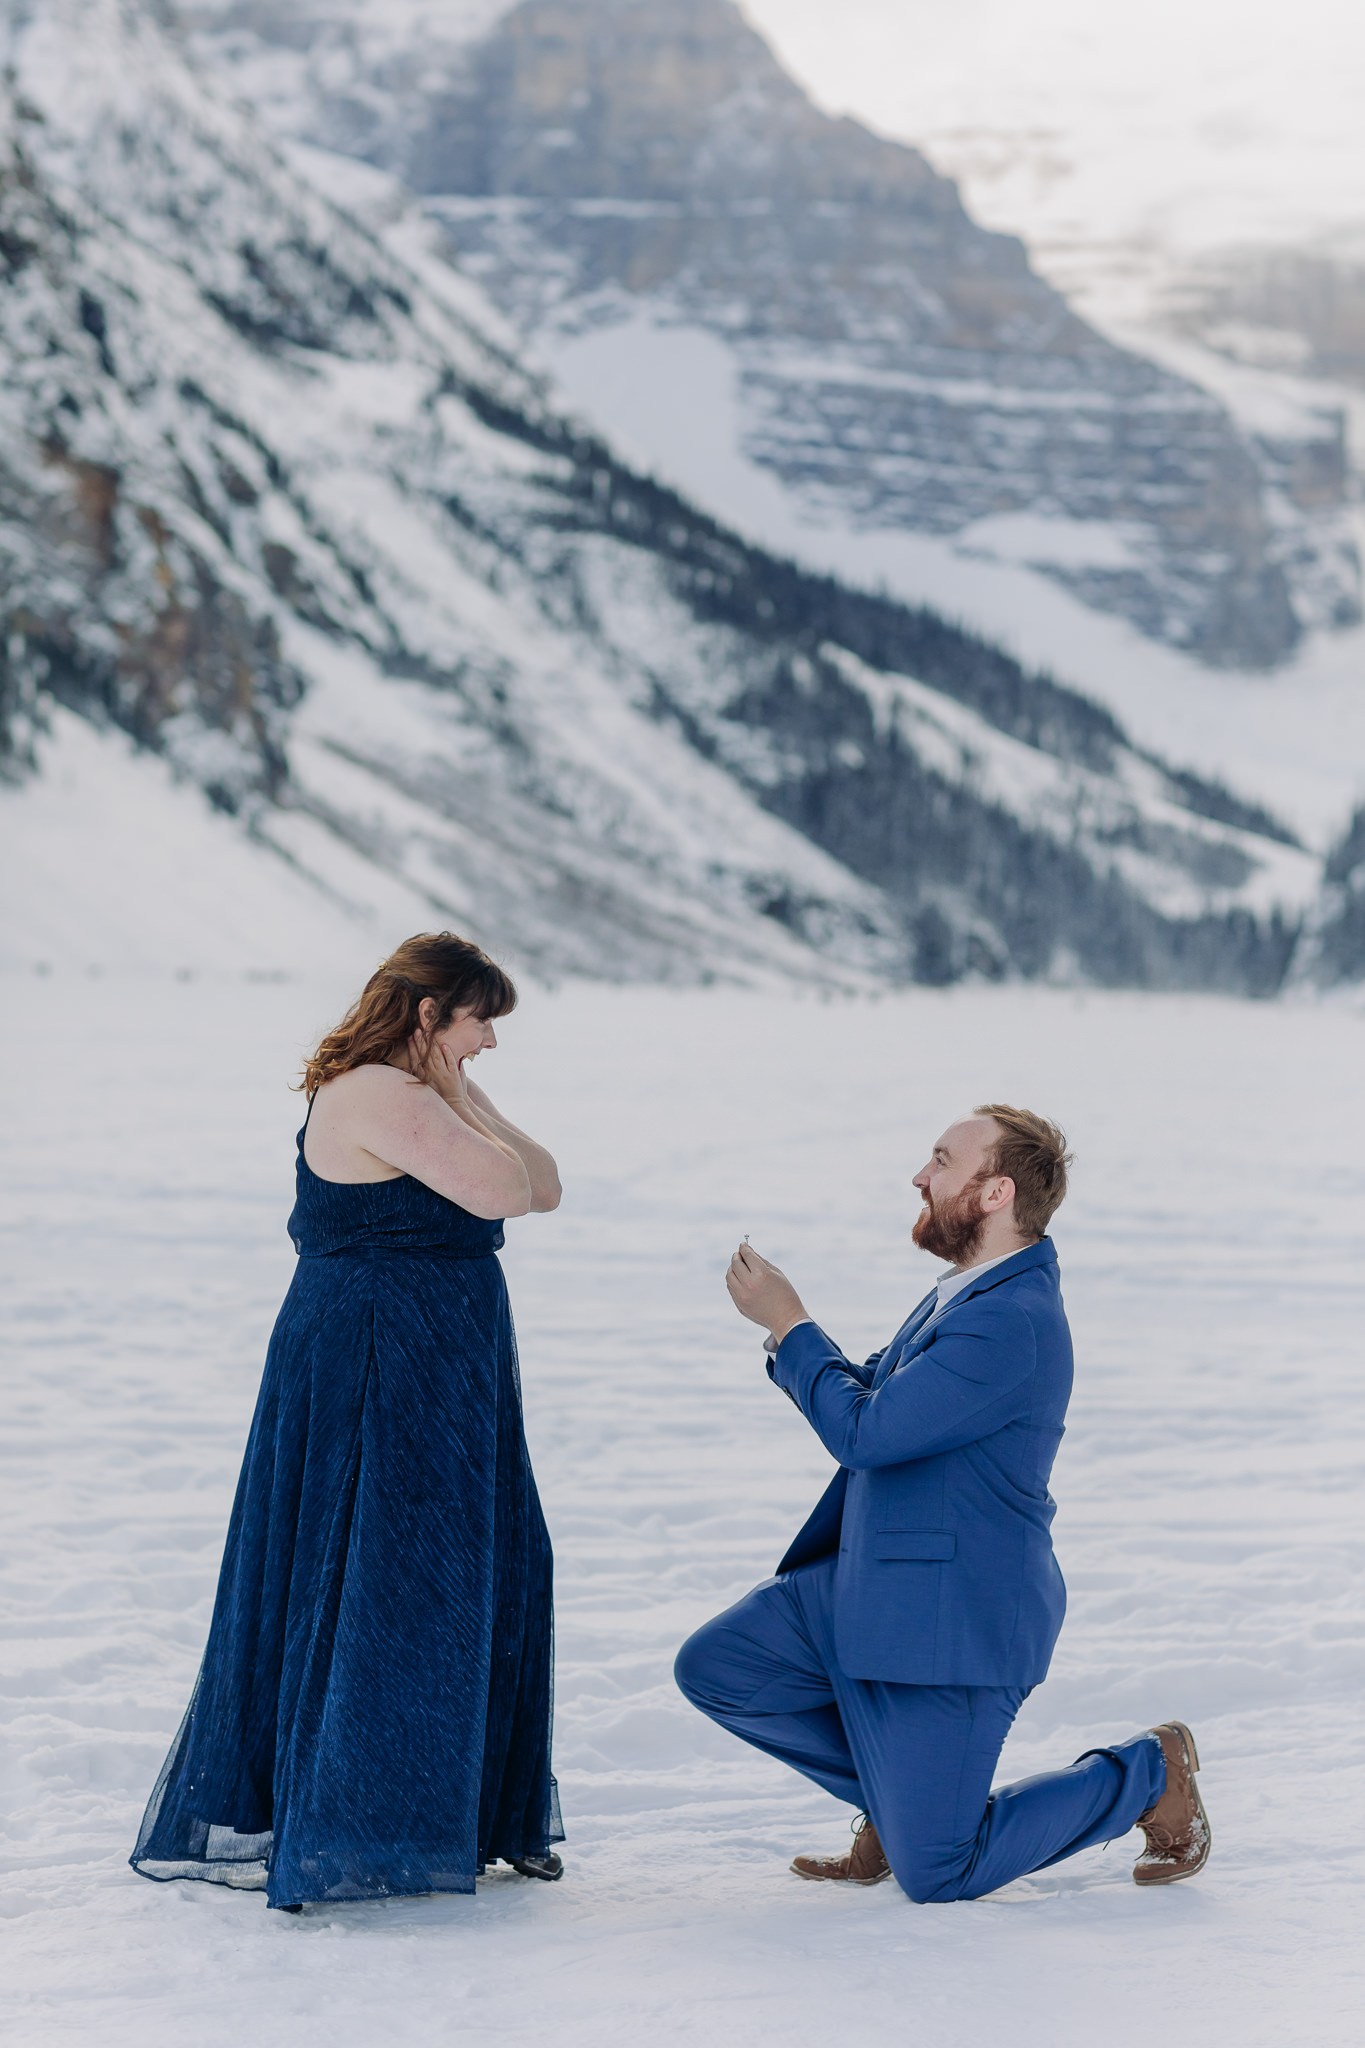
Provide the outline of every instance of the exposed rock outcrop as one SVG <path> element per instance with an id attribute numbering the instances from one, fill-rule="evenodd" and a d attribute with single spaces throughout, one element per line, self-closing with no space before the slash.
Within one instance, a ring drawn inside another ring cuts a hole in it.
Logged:
<path id="1" fill-rule="evenodd" d="M 231 67 L 286 132 L 392 169 L 443 214 L 455 256 L 529 335 L 544 338 L 646 307 L 660 321 L 698 325 L 735 350 L 745 451 L 818 518 L 989 541 L 1001 519 L 1031 523 L 1010 545 L 1083 598 L 1216 665 L 1266 667 L 1283 658 L 1324 603 L 1313 537 L 1271 511 L 1255 453 L 1218 401 L 1196 385 L 1104 340 L 1031 270 L 1020 242 L 976 227 L 951 184 L 914 150 L 816 110 L 729 0 L 534 0 L 422 20 L 406 32 L 377 9 L 339 0 L 285 0 L 269 9 L 211 3 L 193 8 L 207 62 Z M 1358 601 L 1358 566 L 1333 552 L 1328 608 L 1344 618 Z M 263 46 L 283 84 L 267 91 Z"/>
<path id="2" fill-rule="evenodd" d="M 46 707 L 56 700 L 162 751 L 249 831 L 334 897 L 363 903 L 367 874 L 399 879 L 421 914 L 463 923 L 530 966 L 620 978 L 1061 976 L 1112 983 L 1265 991 L 1277 987 L 1318 864 L 1264 813 L 1135 749 L 1111 715 L 938 618 L 812 575 L 746 542 L 555 415 L 536 381 L 484 328 L 469 290 L 401 224 L 401 255 L 293 175 L 247 115 L 204 86 L 134 0 L 8 0 L 0 24 L 14 86 L 0 105 L 0 247 L 10 274 L 0 305 L 0 400 L 7 426 L 0 503 L 7 773 L 34 773 Z"/>

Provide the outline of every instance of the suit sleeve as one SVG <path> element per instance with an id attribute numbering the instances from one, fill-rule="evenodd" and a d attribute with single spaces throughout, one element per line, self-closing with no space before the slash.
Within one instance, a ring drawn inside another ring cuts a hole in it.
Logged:
<path id="1" fill-rule="evenodd" d="M 817 1336 L 830 1355 L 849 1376 L 865 1387 L 870 1387 L 878 1365 L 884 1355 L 885 1347 L 875 1353 L 862 1365 L 855 1365 L 844 1356 L 838 1346 L 812 1321 L 795 1327 L 809 1329 Z M 776 1354 L 768 1354 L 766 1362 L 769 1376 L 799 1407 L 800 1403 L 792 1386 L 784 1382 L 776 1370 Z M 794 1330 L 784 1342 L 788 1342 Z"/>
<path id="2" fill-rule="evenodd" d="M 1025 1313 L 1003 1304 L 973 1304 L 973 1312 L 956 1316 L 923 1351 L 872 1390 L 868 1368 L 852 1368 L 818 1326 L 806 1325 L 789 1332 L 772 1363 L 773 1376 L 801 1409 L 831 1454 L 849 1469 L 868 1469 L 946 1452 L 991 1434 L 1028 1410 L 1037 1347 L 1031 1323 Z"/>

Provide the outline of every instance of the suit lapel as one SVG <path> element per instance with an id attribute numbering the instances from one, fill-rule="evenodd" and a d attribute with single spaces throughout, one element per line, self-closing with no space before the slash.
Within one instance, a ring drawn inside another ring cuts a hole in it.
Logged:
<path id="1" fill-rule="evenodd" d="M 916 1308 L 888 1347 L 874 1376 L 873 1389 L 879 1387 L 892 1371 L 905 1362 L 939 1325 L 937 1291 L 936 1287 Z M 1041 1264 L 1056 1264 L 1056 1254 L 1050 1239 L 1045 1238 L 996 1265 L 989 1268 L 975 1281 L 967 1284 L 952 1297 L 942 1312 L 944 1317 L 978 1293 L 1002 1283 L 1019 1273 Z"/>
<path id="2" fill-rule="evenodd" d="M 964 1286 L 951 1300 L 945 1314 L 981 1292 L 995 1287 L 1036 1266 L 1056 1263 L 1056 1254 L 1051 1240 L 1045 1237 L 1034 1244 L 1025 1247 L 998 1265 L 990 1267 L 975 1280 Z"/>
<path id="3" fill-rule="evenodd" d="M 918 1333 L 931 1318 L 937 1305 L 937 1288 L 935 1287 L 916 1307 L 888 1346 L 875 1372 L 872 1383 L 874 1389 L 878 1387 L 912 1347 Z"/>

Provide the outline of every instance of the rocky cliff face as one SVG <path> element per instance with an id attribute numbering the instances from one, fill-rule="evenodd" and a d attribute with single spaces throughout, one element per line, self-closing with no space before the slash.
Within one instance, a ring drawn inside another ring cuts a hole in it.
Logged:
<path id="1" fill-rule="evenodd" d="M 733 350 L 744 454 L 776 478 L 805 517 L 958 538 L 987 554 L 1001 542 L 1083 598 L 1216 665 L 1272 666 L 1292 649 L 1306 619 L 1350 617 L 1358 604 L 1358 563 L 1317 526 L 1326 472 L 1310 507 L 1285 496 L 1217 400 L 1193 384 L 1100 338 L 1030 268 L 1020 242 L 976 227 L 955 191 L 917 152 L 815 109 L 728 0 L 543 0 L 400 17 L 347 0 L 282 0 L 278 7 L 202 4 L 191 10 L 204 60 L 235 74 L 285 132 L 390 168 L 443 215 L 456 259 L 553 358 L 554 338 L 644 310 L 657 323 L 702 327 Z"/>
<path id="2" fill-rule="evenodd" d="M 6 0 L 0 30 L 9 83 L 0 106 L 0 399 L 6 425 L 0 484 L 0 705 L 9 778 L 43 772 L 45 721 L 54 700 L 154 747 L 319 890 L 363 906 L 369 875 L 400 882 L 418 916 L 460 922 L 533 968 L 621 977 L 853 978 L 1060 975 L 1117 983 L 1270 991 L 1281 981 L 1318 868 L 1266 814 L 1135 749 L 1111 716 L 939 619 L 800 571 L 741 539 L 555 415 L 472 295 L 400 211 L 384 241 L 297 179 L 250 119 L 188 70 L 151 15 L 128 0 Z"/>

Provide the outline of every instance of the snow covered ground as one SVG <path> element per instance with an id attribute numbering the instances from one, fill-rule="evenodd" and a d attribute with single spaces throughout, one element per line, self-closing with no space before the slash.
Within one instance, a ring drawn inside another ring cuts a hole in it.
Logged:
<path id="1" fill-rule="evenodd" d="M 476 1895 L 268 1915 L 260 1897 L 140 1882 L 123 1861 L 200 1656 L 231 1493 L 269 1326 L 292 1264 L 284 1229 L 299 1101 L 284 1090 L 302 1048 L 348 993 L 344 981 L 73 974 L 0 980 L 11 1082 L 0 1121 L 6 1299 L 0 1782 L 9 1816 L 0 1848 L 0 2007 L 13 2045 L 414 2047 L 474 2040 L 821 2044 L 873 2037 L 941 2048 L 1342 2044 L 1359 2039 L 1363 1796 L 1359 1359 L 1365 1212 L 1358 1011 L 1004 989 L 826 1002 L 717 992 L 528 990 L 485 1080 L 510 1111 L 554 1143 L 569 1192 L 559 1214 L 512 1225 L 506 1259 L 520 1330 L 529 1430 L 559 1563 L 558 1761 L 568 1830 L 566 1879 L 553 1888 L 495 1876 Z M 906 1242 L 923 1145 L 962 1104 L 1003 1094 L 1061 1116 L 1080 1153 L 1074 1195 L 1056 1229 L 1080 1364 L 1070 1432 L 1056 1470 L 1059 1547 L 1073 1602 L 1052 1678 L 1027 1705 L 1002 1767 L 1016 1777 L 1175 1712 L 1199 1735 L 1216 1852 L 1202 1879 L 1151 1895 L 1130 1884 L 1131 1842 L 1093 1852 L 981 1903 L 916 1909 L 892 1885 L 847 1896 L 788 1876 L 791 1853 L 840 1843 L 847 1811 L 710 1727 L 672 1689 L 671 1654 L 690 1629 L 768 1571 L 829 1470 L 807 1425 L 765 1382 L 756 1342 L 727 1304 L 720 1271 L 740 1232 L 788 1266 L 815 1312 L 857 1353 L 885 1337 L 934 1271 Z"/>
<path id="2" fill-rule="evenodd" d="M 0 870 L 8 882 L 0 922 L 0 972 L 75 970 L 97 978 L 108 971 L 194 976 L 208 969 L 234 974 L 287 975 L 300 967 L 300 932 L 311 970 L 352 967 L 360 948 L 380 955 L 379 923 L 391 930 L 431 918 L 419 893 L 313 827 L 313 845 L 299 848 L 294 869 L 263 838 L 243 832 L 165 760 L 139 748 L 117 729 L 99 729 L 63 707 L 54 707 L 38 754 L 42 771 L 0 800 Z"/>

